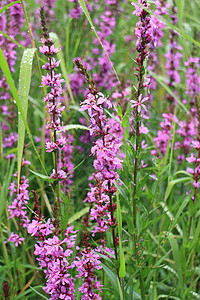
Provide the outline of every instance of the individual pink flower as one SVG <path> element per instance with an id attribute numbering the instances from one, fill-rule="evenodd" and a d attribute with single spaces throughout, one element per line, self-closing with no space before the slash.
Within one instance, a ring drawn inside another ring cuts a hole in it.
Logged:
<path id="1" fill-rule="evenodd" d="M 5 243 L 9 242 L 7 241 L 14 242 L 16 247 L 20 244 L 26 239 L 24 238 L 20 238 L 20 236 L 16 234 L 15 235 L 13 231 L 10 236 L 6 242 Z"/>
<path id="2" fill-rule="evenodd" d="M 191 156 L 185 159 L 189 162 L 189 163 L 194 162 L 198 161 L 197 160 L 194 156 L 193 152 L 192 154 L 191 152 Z"/>
<path id="3" fill-rule="evenodd" d="M 147 101 L 149 98 L 150 97 L 144 97 L 142 100 L 142 96 L 144 95 L 140 94 L 138 98 L 138 101 L 134 100 L 129 101 L 134 104 L 130 107 L 132 108 L 137 106 L 138 112 L 139 113 L 140 113 L 142 108 L 146 111 L 147 111 L 146 107 L 143 103 Z"/>

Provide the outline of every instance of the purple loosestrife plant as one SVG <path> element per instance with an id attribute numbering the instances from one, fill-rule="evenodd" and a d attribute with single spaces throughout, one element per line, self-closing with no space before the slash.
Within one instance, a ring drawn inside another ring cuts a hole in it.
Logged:
<path id="1" fill-rule="evenodd" d="M 150 82 L 150 78 L 145 78 L 145 60 L 148 59 L 149 53 L 149 45 L 156 42 L 154 33 L 156 26 L 148 13 L 145 9 L 147 9 L 151 6 L 144 0 L 138 0 L 138 3 L 144 7 L 140 7 L 134 3 L 131 4 L 135 7 L 133 14 L 139 17 L 139 21 L 136 25 L 135 34 L 137 38 L 136 45 L 136 49 L 138 53 L 136 60 L 137 64 L 135 76 L 137 77 L 138 81 L 137 87 L 135 93 L 135 99 L 131 100 L 132 104 L 134 122 L 135 124 L 133 133 L 135 137 L 135 154 L 133 170 L 130 170 L 132 179 L 132 188 L 133 210 L 133 246 L 134 244 L 133 254 L 138 260 L 137 249 L 137 236 L 136 209 L 138 194 L 137 196 L 138 180 L 138 174 L 140 166 L 144 165 L 144 163 L 141 164 L 140 159 L 141 153 L 140 155 L 142 145 L 141 140 L 141 121 L 145 116 L 144 112 L 147 110 L 146 105 L 146 101 L 150 98 L 144 96 L 146 88 L 148 93 L 148 87 Z M 139 271 L 140 284 L 141 296 L 143 300 L 145 299 L 144 282 L 141 272 Z"/>
<path id="2" fill-rule="evenodd" d="M 95 157 L 94 163 L 95 173 L 93 173 L 90 179 L 96 183 L 90 183 L 90 189 L 85 200 L 92 204 L 92 207 L 90 213 L 90 217 L 92 221 L 94 220 L 97 224 L 92 232 L 93 236 L 96 233 L 103 233 L 107 231 L 109 227 L 112 227 L 112 234 L 115 253 L 115 257 L 117 260 L 117 241 L 115 235 L 116 219 L 114 216 L 114 212 L 116 209 L 116 203 L 112 203 L 112 199 L 116 191 L 116 182 L 119 177 L 117 173 L 122 167 L 121 161 L 117 156 L 120 149 L 121 143 L 117 138 L 114 138 L 110 132 L 110 127 L 106 116 L 104 112 L 103 107 L 111 108 L 111 102 L 101 93 L 99 93 L 94 83 L 81 62 L 77 59 L 75 59 L 75 63 L 79 70 L 84 75 L 89 86 L 89 90 L 90 92 L 85 100 L 81 104 L 81 111 L 87 110 L 91 119 L 90 124 L 90 134 L 96 139 L 90 153 Z"/>
<path id="3" fill-rule="evenodd" d="M 62 299 L 75 300 L 75 296 L 74 279 L 70 274 L 70 270 L 74 268 L 74 263 L 70 259 L 73 252 L 72 249 L 75 245 L 76 233 L 78 231 L 74 231 L 72 226 L 68 226 L 64 233 L 64 238 L 60 239 L 57 235 L 57 230 L 51 223 L 50 219 L 45 223 L 41 215 L 30 223 L 28 229 L 28 233 L 33 236 L 37 237 L 38 240 L 36 244 L 34 253 L 37 257 L 40 267 L 44 272 L 46 276 L 46 286 L 43 288 L 45 292 L 49 294 L 51 300 Z M 54 237 L 50 237 L 51 234 Z M 55 236 L 54 231 L 56 234 Z"/>
<path id="4" fill-rule="evenodd" d="M 131 100 L 135 122 L 135 126 L 134 133 L 136 137 L 136 145 L 135 143 L 136 156 L 134 162 L 133 187 L 133 220 L 134 228 L 136 228 L 136 200 L 137 178 L 139 163 L 138 159 L 141 147 L 141 133 L 140 129 L 142 116 L 144 116 L 144 111 L 146 111 L 146 101 L 150 98 L 144 96 L 145 87 L 146 89 L 151 81 L 144 76 L 145 72 L 144 65 L 145 59 L 147 59 L 149 55 L 148 45 L 155 43 L 155 36 L 154 34 L 156 26 L 146 10 L 144 9 L 146 8 L 148 9 L 150 5 L 144 0 L 139 0 L 138 3 L 144 6 L 142 8 L 134 3 L 131 4 L 136 7 L 135 8 L 134 14 L 139 17 L 139 21 L 136 25 L 135 34 L 137 37 L 136 45 L 136 49 L 138 53 L 136 60 L 138 66 L 134 69 L 137 71 L 135 74 L 138 79 L 137 90 L 135 94 L 136 100 Z"/>
<path id="5" fill-rule="evenodd" d="M 83 285 L 77 289 L 84 295 L 81 298 L 81 300 L 102 300 L 101 296 L 95 292 L 95 290 L 101 292 L 101 287 L 102 287 L 101 283 L 97 280 L 97 277 L 95 277 L 94 272 L 96 270 L 102 269 L 102 266 L 100 266 L 101 260 L 100 262 L 100 257 L 99 255 L 95 253 L 95 251 L 91 249 L 91 246 L 89 242 L 89 238 L 87 233 L 84 233 L 84 248 L 81 252 L 81 258 L 77 257 L 74 263 L 76 266 L 79 274 L 75 276 L 84 281 Z"/>
<path id="6" fill-rule="evenodd" d="M 38 198 L 37 199 L 37 195 L 33 190 L 34 196 L 35 216 L 31 223 L 29 223 L 27 230 L 30 235 L 35 237 L 37 240 L 34 253 L 37 257 L 38 262 L 39 260 L 39 265 L 45 274 L 46 278 L 46 286 L 42 289 L 51 296 L 50 298 L 51 300 L 62 299 L 74 300 L 75 298 L 74 280 L 70 273 L 74 266 L 73 262 L 71 258 L 75 244 L 76 236 L 77 231 L 73 231 L 73 226 L 68 226 L 64 231 L 61 238 L 60 236 L 61 230 L 57 227 L 58 223 L 56 220 L 53 221 L 49 218 L 46 222 L 44 217 L 41 213 L 41 209 Z M 57 217 L 54 211 L 54 217 Z M 77 251 L 80 248 L 76 247 Z"/>
<path id="7" fill-rule="evenodd" d="M 18 177 L 17 172 L 12 176 L 17 178 L 12 182 L 11 183 L 9 188 L 11 199 L 14 195 L 14 199 L 11 205 L 8 205 L 8 209 L 9 215 L 8 219 L 12 219 L 14 218 L 18 221 L 18 225 L 20 226 L 19 230 L 21 231 L 22 227 L 27 228 L 29 225 L 30 221 L 27 215 L 27 207 L 29 199 L 28 190 L 29 185 L 29 181 L 24 175 L 20 177 L 19 187 L 16 182 Z M 16 247 L 24 241 L 24 238 L 19 236 L 19 235 L 12 232 L 10 236 L 7 241 L 12 242 L 14 242 Z M 26 164 L 30 166 L 30 162 L 23 159 L 22 162 L 22 169 Z"/>
<path id="8" fill-rule="evenodd" d="M 67 140 L 60 132 L 64 131 L 63 126 L 61 122 L 61 118 L 64 107 L 60 101 L 60 97 L 62 94 L 62 88 L 61 83 L 63 83 L 65 79 L 60 79 L 61 74 L 55 74 L 55 70 L 59 65 L 60 61 L 56 61 L 54 57 L 60 50 L 54 46 L 52 39 L 50 39 L 48 34 L 44 16 L 44 10 L 45 9 L 41 8 L 41 21 L 43 32 L 44 39 L 41 40 L 44 45 L 40 48 L 40 52 L 48 57 L 48 62 L 42 68 L 50 72 L 45 75 L 47 76 L 42 76 L 42 82 L 41 86 L 45 86 L 49 87 L 50 91 L 44 99 L 51 121 L 47 122 L 46 129 L 51 130 L 53 134 L 52 140 L 46 143 L 46 152 L 55 152 L 54 161 L 54 168 L 50 178 L 59 180 L 66 180 L 67 176 L 66 172 L 62 169 L 58 168 L 62 165 L 57 163 L 57 151 L 61 155 L 62 148 L 67 144 Z"/>
<path id="9" fill-rule="evenodd" d="M 25 227 L 27 227 L 30 222 L 30 221 L 27 215 L 27 209 L 26 205 L 28 204 L 29 199 L 28 190 L 29 184 L 29 180 L 24 176 L 22 176 L 20 180 L 19 187 L 18 187 L 16 182 L 14 181 L 11 183 L 9 188 L 11 197 L 16 194 L 16 195 L 11 205 L 8 206 L 9 216 L 10 214 L 9 219 L 13 218 L 17 218 L 19 221 L 19 225 Z M 24 161 L 23 159 L 22 164 L 23 167 L 26 164 L 30 165 L 30 161 Z M 17 178 L 17 171 L 13 176 Z"/>
<path id="10" fill-rule="evenodd" d="M 199 99 L 195 96 L 195 101 L 197 113 L 197 124 L 196 122 L 197 131 L 196 140 L 192 141 L 191 146 L 193 147 L 192 148 L 196 149 L 196 154 L 192 152 L 190 156 L 186 158 L 187 162 L 191 164 L 191 167 L 188 167 L 186 171 L 192 175 L 192 190 L 190 190 L 190 194 L 192 194 L 192 201 L 194 206 L 196 204 L 198 199 L 199 199 L 200 181 L 200 104 Z M 192 225 L 193 215 L 190 215 L 190 219 L 189 223 L 188 232 L 187 243 L 189 242 L 191 227 Z M 187 250 L 186 253 L 188 252 Z"/>
<path id="11" fill-rule="evenodd" d="M 77 231 L 74 231 L 72 226 L 68 226 L 62 233 L 60 226 L 60 220 L 58 203 L 60 199 L 55 198 L 53 209 L 54 220 L 49 219 L 45 222 L 44 218 L 40 212 L 40 207 L 36 196 L 35 198 L 35 207 L 36 213 L 35 217 L 28 226 L 28 233 L 36 237 L 38 241 L 35 246 L 35 250 L 34 254 L 38 257 L 40 267 L 44 272 L 46 276 L 46 286 L 43 288 L 45 292 L 49 294 L 51 300 L 62 299 L 75 300 L 74 278 L 70 275 L 70 271 L 75 267 L 72 260 L 71 261 L 72 249 L 75 245 L 76 235 Z M 46 151 L 49 152 L 59 151 L 59 157 L 58 162 L 55 154 L 54 168 L 50 178 L 56 179 L 63 183 L 67 179 L 66 166 L 64 165 L 68 164 L 68 157 L 71 153 L 71 149 L 65 147 L 69 141 L 66 138 L 63 133 L 64 129 L 60 119 L 64 107 L 59 100 L 62 93 L 61 83 L 64 81 L 60 78 L 61 74 L 55 74 L 55 70 L 59 65 L 60 61 L 57 62 L 53 56 L 59 51 L 54 45 L 47 32 L 44 16 L 44 9 L 41 7 L 41 20 L 44 38 L 42 41 L 44 45 L 39 51 L 48 57 L 48 62 L 42 67 L 51 73 L 42 77 L 42 86 L 47 85 L 50 91 L 44 99 L 49 115 L 50 119 L 45 128 L 53 131 L 53 137 L 52 141 L 46 143 Z M 64 149 L 63 153 L 67 154 L 65 158 L 61 157 L 63 147 Z"/>

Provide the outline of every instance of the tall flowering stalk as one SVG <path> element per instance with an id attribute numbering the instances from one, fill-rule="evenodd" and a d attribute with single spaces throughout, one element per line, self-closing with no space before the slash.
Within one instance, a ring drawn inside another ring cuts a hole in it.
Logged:
<path id="1" fill-rule="evenodd" d="M 148 60 L 149 52 L 148 45 L 154 41 L 155 41 L 154 37 L 155 25 L 152 20 L 145 8 L 148 9 L 150 5 L 148 4 L 146 0 L 138 0 L 138 3 L 144 7 L 141 7 L 132 2 L 132 4 L 135 8 L 134 14 L 139 17 L 139 21 L 136 25 L 135 34 L 137 37 L 136 45 L 136 49 L 138 53 L 136 60 L 138 66 L 134 69 L 137 71 L 135 74 L 138 80 L 137 89 L 135 96 L 135 100 L 131 100 L 135 122 L 134 135 L 135 133 L 135 154 L 133 176 L 133 228 L 134 250 L 134 256 L 137 257 L 137 245 L 136 222 L 136 206 L 137 196 L 138 178 L 138 174 L 140 163 L 139 159 L 141 148 L 141 133 L 140 128 L 141 124 L 141 120 L 144 115 L 144 111 L 147 111 L 146 107 L 144 103 L 149 99 L 149 97 L 145 97 L 144 93 L 150 82 L 150 80 L 144 77 L 145 71 L 144 63 L 147 58 Z M 145 299 L 145 295 L 143 278 L 141 272 L 139 272 L 140 284 L 141 293 L 142 299 Z"/>
<path id="2" fill-rule="evenodd" d="M 40 52 L 44 54 L 48 58 L 48 62 L 42 68 L 50 72 L 45 75 L 47 76 L 42 76 L 42 86 L 46 86 L 50 88 L 50 91 L 44 99 L 50 117 L 50 121 L 47 122 L 46 129 L 52 131 L 52 140 L 46 143 L 46 152 L 54 152 L 54 167 L 53 172 L 50 177 L 51 178 L 59 180 L 66 180 L 67 176 L 65 171 L 59 167 L 63 164 L 58 164 L 58 157 L 57 152 L 60 156 L 63 148 L 67 143 L 67 141 L 63 134 L 59 134 L 59 132 L 64 132 L 63 125 L 61 122 L 61 118 L 64 107 L 60 101 L 60 97 L 62 93 L 62 88 L 61 83 L 63 83 L 65 79 L 60 79 L 61 74 L 55 74 L 55 69 L 59 66 L 60 60 L 56 61 L 54 57 L 59 51 L 59 49 L 55 47 L 53 41 L 49 37 L 45 21 L 44 13 L 44 9 L 41 7 L 41 21 L 43 32 L 44 39 L 41 40 L 44 46 L 40 47 Z"/>
<path id="3" fill-rule="evenodd" d="M 134 3 L 131 4 L 135 7 L 135 11 L 132 13 L 139 17 L 139 21 L 136 25 L 135 33 L 137 37 L 136 45 L 136 49 L 138 53 L 136 60 L 138 66 L 134 69 L 138 72 L 135 74 L 138 79 L 137 90 L 136 95 L 135 93 L 136 100 L 131 100 L 132 104 L 132 108 L 134 108 L 135 127 L 136 145 L 135 147 L 136 151 L 136 155 L 134 163 L 133 186 L 133 220 L 134 228 L 136 228 L 136 199 L 137 179 L 139 163 L 139 159 L 138 159 L 141 147 L 140 127 L 141 123 L 141 119 L 143 112 L 147 110 L 144 103 L 148 100 L 148 97 L 144 97 L 145 86 L 146 87 L 148 86 L 149 80 L 143 76 L 145 72 L 144 65 L 145 59 L 147 59 L 149 54 L 148 45 L 154 40 L 154 36 L 155 26 L 148 13 L 145 9 L 146 8 L 148 9 L 150 5 L 144 0 L 137 1 L 144 7 L 142 8 Z"/>
<path id="4" fill-rule="evenodd" d="M 73 252 L 72 249 L 75 245 L 76 233 L 78 231 L 74 231 L 72 226 L 70 226 L 65 230 L 64 234 L 64 238 L 62 239 L 57 236 L 57 230 L 52 224 L 49 218 L 46 223 L 43 218 L 38 212 L 38 216 L 29 224 L 28 229 L 28 233 L 37 238 L 38 240 L 36 244 L 34 253 L 37 257 L 40 267 L 44 272 L 46 276 L 46 286 L 42 289 L 47 293 L 51 295 L 50 300 L 64 299 L 75 300 L 75 296 L 74 279 L 70 274 L 70 270 L 74 268 L 74 265 L 70 258 Z"/>
<path id="5" fill-rule="evenodd" d="M 114 212 L 116 209 L 116 203 L 113 203 L 113 197 L 116 191 L 116 182 L 119 177 L 116 171 L 122 169 L 121 160 L 117 157 L 121 144 L 121 142 L 110 134 L 110 127 L 106 116 L 103 110 L 103 106 L 110 108 L 111 104 L 109 100 L 105 98 L 103 94 L 99 93 L 93 81 L 80 61 L 76 58 L 75 63 L 79 70 L 85 77 L 89 85 L 89 90 L 90 92 L 85 100 L 81 104 L 81 111 L 88 110 L 88 113 L 91 119 L 90 124 L 90 134 L 96 139 L 90 153 L 95 157 L 94 166 L 96 172 L 92 174 L 90 180 L 93 180 L 96 184 L 90 183 L 90 189 L 85 200 L 92 204 L 90 215 L 91 221 L 95 220 L 97 224 L 92 232 L 93 235 L 98 232 L 103 233 L 107 231 L 110 226 L 112 229 L 112 233 L 115 256 L 117 260 L 117 247 L 118 241 L 115 235 L 116 219 L 114 216 Z"/>
<path id="6" fill-rule="evenodd" d="M 24 175 L 20 177 L 19 187 L 15 179 L 12 183 L 11 183 L 9 188 L 10 192 L 10 198 L 14 198 L 12 204 L 8 205 L 8 209 L 9 215 L 8 219 L 12 219 L 15 218 L 18 222 L 19 228 L 18 226 L 18 231 L 23 228 L 27 228 L 30 222 L 30 221 L 27 215 L 27 207 L 29 200 L 28 190 L 29 184 L 29 179 L 24 176 Z M 14 242 L 16 247 L 20 244 L 21 244 L 24 239 L 19 236 L 19 235 L 12 232 L 9 238 L 8 237 L 8 241 L 13 242 Z M 30 166 L 30 162 L 23 159 L 22 162 L 22 169 L 26 164 Z M 17 179 L 18 175 L 17 172 L 12 176 Z"/>
<path id="7" fill-rule="evenodd" d="M 75 276 L 84 281 L 83 285 L 78 289 L 83 295 L 80 300 L 91 300 L 93 299 L 98 300 L 102 300 L 101 296 L 94 291 L 96 290 L 102 293 L 101 289 L 101 285 L 102 286 L 95 276 L 94 273 L 95 269 L 98 270 L 102 268 L 102 266 L 100 266 L 100 257 L 99 255 L 95 253 L 95 251 L 91 249 L 91 246 L 89 242 L 89 238 L 87 233 L 84 233 L 84 248 L 81 252 L 81 258 L 77 257 L 75 262 L 74 263 L 76 266 L 79 274 Z"/>

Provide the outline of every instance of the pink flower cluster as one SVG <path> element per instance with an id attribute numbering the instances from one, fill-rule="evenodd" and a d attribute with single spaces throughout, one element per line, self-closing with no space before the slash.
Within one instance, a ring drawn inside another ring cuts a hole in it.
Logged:
<path id="1" fill-rule="evenodd" d="M 198 151 L 197 155 L 194 155 L 192 152 L 190 157 L 186 158 L 187 162 L 188 162 L 194 165 L 193 168 L 189 167 L 188 167 L 186 171 L 191 174 L 192 174 L 193 180 L 192 184 L 193 184 L 194 189 L 194 193 L 192 197 L 193 202 L 194 202 L 197 195 L 199 191 L 200 185 L 200 141 L 193 141 L 192 143 L 192 147 L 196 149 Z"/>
<path id="2" fill-rule="evenodd" d="M 12 242 L 16 243 L 15 244 L 15 247 L 19 247 L 17 246 L 22 243 L 25 239 L 26 238 L 20 238 L 20 236 L 16 234 L 13 233 L 15 232 L 11 232 L 11 234 L 8 239 L 8 240 L 3 243 Z"/>
<path id="3" fill-rule="evenodd" d="M 50 88 L 50 91 L 44 99 L 47 108 L 49 113 L 50 118 L 50 122 L 47 122 L 46 129 L 53 131 L 53 140 L 46 143 L 46 152 L 52 152 L 58 150 L 61 156 L 61 150 L 67 145 L 67 141 L 66 137 L 62 134 L 60 132 L 64 131 L 63 126 L 61 123 L 61 119 L 62 113 L 65 107 L 62 104 L 59 99 L 62 94 L 62 88 L 61 83 L 63 83 L 65 79 L 60 79 L 61 74 L 55 74 L 55 70 L 59 65 L 60 61 L 56 61 L 54 57 L 59 51 L 59 49 L 54 47 L 53 42 L 50 38 L 42 39 L 44 46 L 40 48 L 40 52 L 48 57 L 48 62 L 42 68 L 51 72 L 45 76 L 42 76 L 42 86 L 46 86 Z M 52 174 L 51 174 L 50 178 L 61 180 L 67 180 L 67 173 L 63 169 L 54 169 Z M 61 162 L 58 167 L 62 165 Z"/>
<path id="4" fill-rule="evenodd" d="M 90 128 L 90 132 L 93 137 L 98 137 L 91 150 L 92 155 L 95 157 L 94 166 L 96 172 L 92 174 L 91 180 L 95 180 L 96 184 L 90 184 L 91 189 L 87 196 L 86 201 L 95 205 L 91 210 L 91 220 L 94 220 L 98 223 L 93 231 L 92 229 L 93 235 L 98 232 L 106 232 L 109 226 L 115 225 L 111 219 L 111 213 L 112 209 L 110 201 L 110 197 L 114 194 L 116 190 L 115 185 L 118 178 L 117 170 L 122 168 L 121 160 L 117 157 L 121 144 L 121 143 L 117 138 L 113 140 L 113 137 L 110 133 L 110 128 L 108 124 L 107 118 L 103 110 L 103 105 L 106 105 L 110 109 L 111 105 L 110 101 L 104 97 L 103 93 L 97 93 L 96 95 L 88 94 L 87 99 L 81 103 L 81 111 L 88 110 L 88 113 L 91 119 Z M 117 208 L 113 205 L 113 211 Z"/>
<path id="5" fill-rule="evenodd" d="M 28 227 L 28 233 L 32 235 L 32 236 L 36 236 L 39 240 L 35 246 L 34 254 L 39 257 L 37 259 L 39 262 L 40 268 L 44 271 L 47 280 L 46 282 L 46 286 L 43 288 L 46 293 L 50 294 L 50 300 L 62 299 L 75 300 L 75 296 L 74 281 L 73 277 L 69 273 L 72 268 L 74 268 L 74 263 L 69 259 L 73 252 L 73 248 L 75 245 L 76 235 L 77 231 L 74 231 L 72 226 L 68 226 L 68 227 L 65 231 L 65 238 L 61 240 L 57 235 L 53 235 L 53 237 L 48 237 L 55 229 L 51 223 L 50 219 L 45 223 L 42 218 L 38 218 L 30 223 Z"/>
<path id="6" fill-rule="evenodd" d="M 138 88 L 137 100 L 138 104 L 134 102 L 133 102 L 135 107 L 137 105 L 137 108 L 138 112 L 141 111 L 141 107 L 145 109 L 145 107 L 142 103 L 147 100 L 146 98 L 142 99 L 143 89 L 149 86 L 150 82 L 150 79 L 143 76 L 144 74 L 144 64 L 145 58 L 149 56 L 149 50 L 148 46 L 150 45 L 153 46 L 156 42 L 156 36 L 155 34 L 156 26 L 151 18 L 145 8 L 148 9 L 150 5 L 150 4 L 145 1 L 147 0 L 139 0 L 138 2 L 144 7 L 141 7 L 136 4 L 132 2 L 131 4 L 135 7 L 133 14 L 136 14 L 136 16 L 139 16 L 139 21 L 136 25 L 135 34 L 137 38 L 136 45 L 136 49 L 138 53 L 138 57 L 137 55 L 136 60 L 138 66 L 134 69 L 139 73 L 135 73 L 135 75 L 138 79 Z"/>
<path id="7" fill-rule="evenodd" d="M 161 129 L 162 130 L 158 130 L 157 137 L 154 138 L 154 140 L 161 153 L 162 157 L 165 155 L 169 139 L 172 140 L 172 136 L 170 136 L 170 132 L 171 128 L 173 122 L 177 123 L 178 121 L 177 117 L 170 113 L 170 114 L 163 113 L 162 115 L 164 119 L 165 120 L 160 123 Z M 157 157 L 158 153 L 157 150 L 152 150 L 151 153 L 152 155 L 156 155 Z M 171 147 L 171 144 L 170 145 Z"/>
<path id="8" fill-rule="evenodd" d="M 198 75 L 199 63 L 199 57 L 191 57 L 185 62 L 186 70 L 186 83 L 187 89 L 186 94 L 188 95 L 190 104 L 193 106 L 195 102 L 195 97 L 200 91 L 200 76 Z"/>
<path id="9" fill-rule="evenodd" d="M 81 298 L 81 300 L 99 300 L 103 299 L 99 296 L 100 295 L 95 293 L 95 289 L 102 293 L 101 289 L 101 285 L 102 286 L 95 276 L 94 275 L 94 271 L 102 268 L 100 265 L 100 256 L 94 252 L 96 251 L 90 248 L 90 244 L 88 242 L 89 238 L 84 233 L 84 240 L 85 246 L 84 250 L 81 251 L 81 258 L 77 257 L 74 263 L 76 266 L 79 274 L 75 276 L 84 281 L 83 285 L 77 289 L 84 295 Z"/>
<path id="10" fill-rule="evenodd" d="M 27 209 L 26 205 L 28 204 L 29 199 L 28 190 L 27 190 L 29 186 L 29 180 L 24 176 L 22 176 L 20 180 L 19 186 L 19 188 L 14 180 L 11 184 L 9 188 L 11 198 L 15 193 L 16 195 L 11 205 L 8 205 L 9 217 L 9 219 L 14 218 L 18 218 L 19 220 L 19 224 L 24 227 L 27 227 L 30 222 L 30 221 L 27 215 Z M 12 176 L 17 177 L 17 173 Z M 26 163 L 30 164 L 30 162 L 23 162 Z"/>

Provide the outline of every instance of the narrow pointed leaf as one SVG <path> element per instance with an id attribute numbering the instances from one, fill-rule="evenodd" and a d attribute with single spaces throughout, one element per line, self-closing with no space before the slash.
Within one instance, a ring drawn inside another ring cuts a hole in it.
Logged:
<path id="1" fill-rule="evenodd" d="M 22 60 L 21 61 L 19 79 L 19 99 L 24 115 L 25 119 L 27 115 L 28 105 L 28 96 L 30 88 L 31 79 L 32 65 L 33 57 L 36 49 L 26 49 L 23 54 Z M 17 162 L 18 168 L 18 183 L 19 185 L 20 175 L 21 165 L 23 153 L 25 134 L 25 125 L 21 114 L 19 110 L 18 113 L 18 158 Z"/>
<path id="2" fill-rule="evenodd" d="M 191 177 L 183 177 L 185 178 L 180 178 L 173 180 L 170 182 L 169 183 L 166 190 L 165 197 L 165 201 L 166 201 L 170 194 L 172 190 L 172 189 L 174 186 L 175 185 L 179 183 L 184 183 L 182 182 L 190 181 L 191 179 Z"/>
<path id="3" fill-rule="evenodd" d="M 73 215 L 68 221 L 69 224 L 71 224 L 75 221 L 81 218 L 81 217 L 89 212 L 89 207 L 86 207 L 84 208 L 78 212 Z"/>
<path id="4" fill-rule="evenodd" d="M 86 126 L 79 124 L 72 124 L 64 126 L 63 125 L 63 130 L 64 128 L 67 132 L 67 130 L 76 129 L 89 130 L 90 132 L 90 128 Z"/>
<path id="5" fill-rule="evenodd" d="M 2 8 L 0 10 L 0 14 L 4 12 L 2 11 L 4 11 L 9 8 L 9 7 L 21 2 L 21 0 L 16 0 L 18 1 L 15 1 L 11 3 L 6 5 Z"/>
<path id="6" fill-rule="evenodd" d="M 119 193 L 117 188 L 117 194 L 116 192 L 117 198 L 117 209 L 118 225 L 119 241 L 120 260 L 119 277 L 125 277 L 125 259 L 123 250 L 122 245 L 122 219 L 120 203 L 119 198 Z"/>

